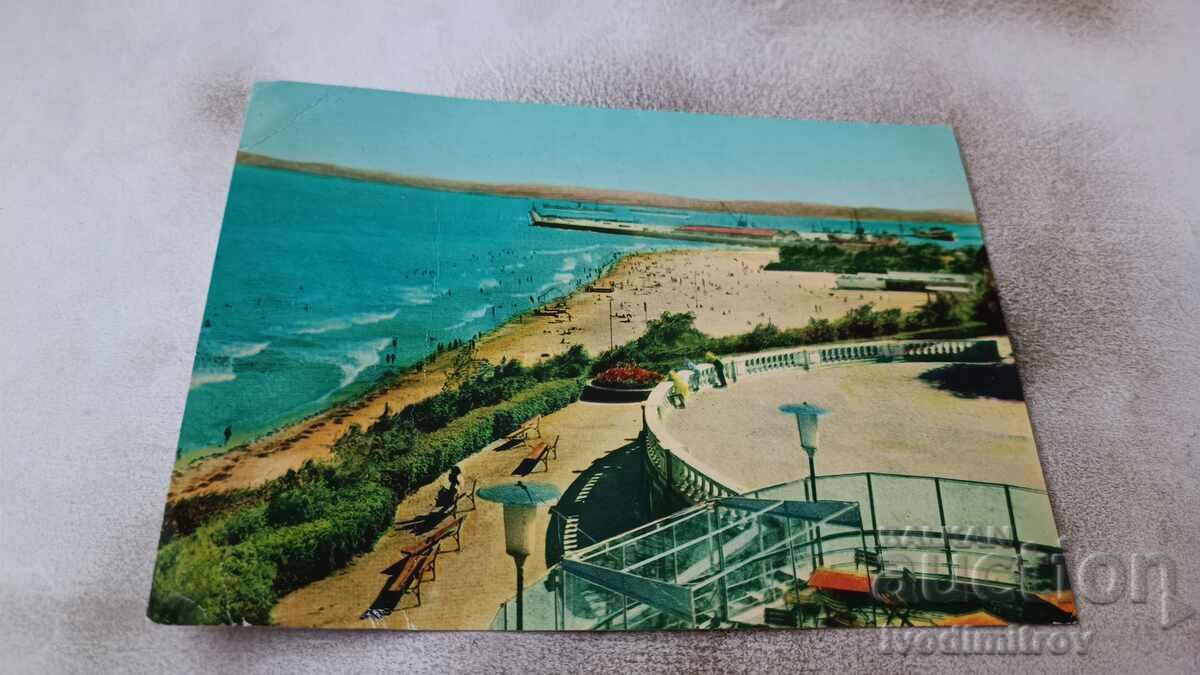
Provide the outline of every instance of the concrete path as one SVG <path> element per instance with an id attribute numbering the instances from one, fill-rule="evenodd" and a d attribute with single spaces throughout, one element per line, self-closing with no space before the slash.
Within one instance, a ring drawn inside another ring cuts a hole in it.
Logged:
<path id="1" fill-rule="evenodd" d="M 788 370 L 745 377 L 726 389 L 707 389 L 690 400 L 687 409 L 675 411 L 666 419 L 667 429 L 697 458 L 724 476 L 734 477 L 748 490 L 808 476 L 807 460 L 801 450 L 794 418 L 778 411 L 781 404 L 808 402 L 832 411 L 822 418 L 816 463 L 817 475 L 869 471 L 915 474 L 1007 483 L 1041 489 L 1045 486 L 1025 402 L 980 398 L 961 398 L 918 379 L 919 374 L 946 364 L 932 363 L 848 364 L 811 371 Z"/>

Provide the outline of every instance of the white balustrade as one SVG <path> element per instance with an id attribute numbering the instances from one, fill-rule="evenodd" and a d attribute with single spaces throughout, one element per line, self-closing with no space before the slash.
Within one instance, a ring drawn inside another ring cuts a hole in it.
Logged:
<path id="1" fill-rule="evenodd" d="M 956 356 L 965 353 L 979 345 L 990 343 L 998 359 L 998 349 L 994 340 L 909 340 L 792 348 L 731 357 L 723 361 L 726 373 L 746 376 L 786 369 L 804 369 L 868 361 L 885 361 L 897 359 Z M 668 398 L 674 386 L 670 381 L 658 384 L 644 404 L 644 427 L 646 451 L 649 463 L 673 490 L 694 502 L 744 493 L 736 481 L 720 475 L 690 454 L 684 446 L 667 431 L 664 422 L 677 408 Z M 696 367 L 701 390 L 717 387 L 716 368 L 706 362 Z M 727 386 L 735 381 L 727 378 Z"/>

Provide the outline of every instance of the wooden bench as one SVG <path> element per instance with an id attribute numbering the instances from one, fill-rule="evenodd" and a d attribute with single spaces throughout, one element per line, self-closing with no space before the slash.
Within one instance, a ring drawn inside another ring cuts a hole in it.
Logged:
<path id="1" fill-rule="evenodd" d="M 505 439 L 511 441 L 518 441 L 522 443 L 526 443 L 532 435 L 536 433 L 538 438 L 541 438 L 540 425 L 542 415 L 539 414 L 519 425 L 517 429 L 504 436 Z"/>
<path id="2" fill-rule="evenodd" d="M 421 570 L 422 576 L 428 571 L 429 581 L 436 581 L 436 563 L 439 555 L 444 552 L 456 552 L 462 550 L 461 539 L 461 528 L 467 516 L 465 514 L 460 516 L 452 516 L 428 535 L 420 540 L 400 550 L 410 561 L 419 558 L 426 558 Z M 456 548 L 448 551 L 442 549 L 443 542 L 452 538 L 456 541 Z"/>
<path id="3" fill-rule="evenodd" d="M 421 606 L 421 596 L 420 589 L 426 569 L 431 565 L 433 555 L 427 554 L 418 554 L 407 558 L 395 577 L 390 582 L 387 589 L 399 594 L 401 600 L 405 594 L 413 593 L 417 601 L 417 606 Z"/>
<path id="4" fill-rule="evenodd" d="M 468 514 L 450 516 L 436 527 L 433 531 L 418 541 L 401 549 L 401 552 L 411 557 L 432 553 L 435 558 L 438 553 L 442 552 L 441 545 L 444 540 L 453 538 L 456 544 L 456 548 L 448 552 L 453 552 L 461 550 L 461 528 L 466 519 Z"/>
<path id="5" fill-rule="evenodd" d="M 557 446 L 559 438 L 557 435 L 553 442 L 548 444 L 544 440 L 539 439 L 529 444 L 530 451 L 525 460 L 533 462 L 533 469 L 536 469 L 538 464 L 543 464 L 545 472 L 549 470 L 548 462 L 551 456 L 557 460 Z"/>

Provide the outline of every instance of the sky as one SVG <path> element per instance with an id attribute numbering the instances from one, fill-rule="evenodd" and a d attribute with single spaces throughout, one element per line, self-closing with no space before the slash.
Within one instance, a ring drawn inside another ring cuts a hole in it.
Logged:
<path id="1" fill-rule="evenodd" d="M 894 125 L 772 119 L 475 101 L 393 92 L 271 81 L 254 87 L 240 149 L 288 160 L 330 163 L 350 167 L 448 179 L 502 183 L 536 183 L 659 193 L 705 199 L 795 201 L 905 209 L 974 209 L 954 134 L 948 126 Z"/>

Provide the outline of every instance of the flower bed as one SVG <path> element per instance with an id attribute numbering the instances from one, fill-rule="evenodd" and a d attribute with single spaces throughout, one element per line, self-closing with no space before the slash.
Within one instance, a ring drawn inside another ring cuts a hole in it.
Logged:
<path id="1" fill-rule="evenodd" d="M 623 366 L 608 369 L 592 380 L 592 384 L 613 389 L 651 389 L 664 378 L 658 373 L 634 366 Z"/>
<path id="2" fill-rule="evenodd" d="M 658 373 L 633 366 L 621 366 L 605 370 L 589 382 L 583 394 L 583 400 L 594 402 L 611 403 L 630 403 L 644 401 L 653 389 L 664 377 Z"/>

